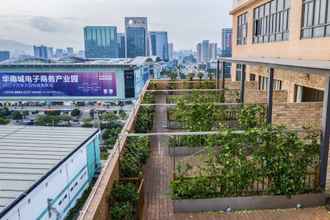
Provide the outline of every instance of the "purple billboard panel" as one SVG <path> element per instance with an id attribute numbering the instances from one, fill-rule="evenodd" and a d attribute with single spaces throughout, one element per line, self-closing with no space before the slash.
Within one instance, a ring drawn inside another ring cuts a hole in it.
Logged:
<path id="1" fill-rule="evenodd" d="M 35 73 L 29 72 L 18 72 L 16 73 L 0 72 L 0 96 L 5 96 L 9 97 L 18 96 L 67 96 L 85 97 L 89 96 L 104 97 L 108 97 L 117 96 L 116 79 L 115 73 L 109 72 L 50 72 L 52 73 L 44 72 L 39 72 Z"/>

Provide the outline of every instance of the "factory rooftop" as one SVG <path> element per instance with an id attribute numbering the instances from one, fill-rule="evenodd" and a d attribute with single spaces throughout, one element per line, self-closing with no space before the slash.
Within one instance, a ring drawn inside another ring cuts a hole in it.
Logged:
<path id="1" fill-rule="evenodd" d="M 97 133 L 97 129 L 83 128 L 44 127 L 12 126 L 0 126 L 0 214 L 7 208 L 16 203 L 37 186 L 61 164 L 85 143 Z"/>

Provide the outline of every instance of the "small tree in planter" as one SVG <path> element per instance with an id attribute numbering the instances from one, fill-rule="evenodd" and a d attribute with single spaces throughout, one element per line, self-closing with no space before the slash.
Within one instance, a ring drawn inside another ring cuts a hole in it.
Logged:
<path id="1" fill-rule="evenodd" d="M 208 72 L 208 78 L 209 80 L 213 80 L 214 76 L 214 74 L 210 72 Z"/>
<path id="2" fill-rule="evenodd" d="M 201 82 L 202 78 L 203 80 L 204 74 L 201 72 L 200 72 L 197 74 L 197 76 Z"/>
<path id="3" fill-rule="evenodd" d="M 189 73 L 188 74 L 188 78 L 190 81 L 194 81 L 193 80 L 195 76 L 195 73 L 191 72 Z"/>
<path id="4" fill-rule="evenodd" d="M 170 78 L 170 80 L 175 81 L 177 79 L 178 75 L 176 71 L 171 71 L 168 75 Z"/>

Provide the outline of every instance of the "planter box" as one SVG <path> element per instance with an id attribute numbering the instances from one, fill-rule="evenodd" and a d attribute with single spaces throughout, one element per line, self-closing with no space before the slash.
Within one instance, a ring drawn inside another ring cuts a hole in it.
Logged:
<path id="1" fill-rule="evenodd" d="M 205 148 L 203 147 L 169 147 L 169 155 L 173 157 L 176 156 L 180 157 L 181 156 L 189 156 L 199 152 L 203 150 Z"/>
<path id="2" fill-rule="evenodd" d="M 277 209 L 296 208 L 298 203 L 305 207 L 314 207 L 321 206 L 326 204 L 326 195 L 322 193 L 316 193 L 314 194 L 305 194 L 293 196 L 289 198 L 285 196 L 262 196 L 240 197 L 217 198 L 209 199 L 181 200 L 174 200 L 174 210 L 176 213 L 185 212 L 198 212 L 221 211 L 225 211 L 229 207 L 233 210 L 244 210 L 267 209 Z"/>

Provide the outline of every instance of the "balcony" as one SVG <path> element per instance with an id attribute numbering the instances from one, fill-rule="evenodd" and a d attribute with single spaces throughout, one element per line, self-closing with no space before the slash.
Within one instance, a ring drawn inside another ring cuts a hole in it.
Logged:
<path id="1" fill-rule="evenodd" d="M 225 89 L 217 89 L 217 82 L 208 80 L 178 81 L 164 81 L 151 81 L 146 85 L 107 162 L 78 219 L 109 219 L 109 215 L 114 219 L 189 219 L 270 219 L 274 218 L 289 219 L 325 219 L 329 217 L 325 208 L 307 208 L 325 204 L 325 196 L 319 182 L 319 140 L 322 109 L 322 103 L 286 103 L 287 91 L 273 91 L 272 125 L 268 124 L 268 105 L 267 92 L 257 90 L 255 82 L 238 82 L 224 81 Z M 242 209 L 263 209 L 296 208 L 306 207 L 306 209 L 290 209 L 279 212 L 262 210 L 244 214 L 232 212 Z M 305 120 L 299 120 L 302 114 L 309 115 Z M 216 211 L 211 213 L 201 211 Z"/>

